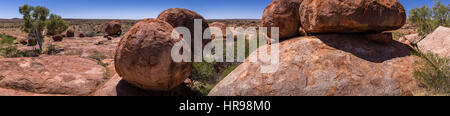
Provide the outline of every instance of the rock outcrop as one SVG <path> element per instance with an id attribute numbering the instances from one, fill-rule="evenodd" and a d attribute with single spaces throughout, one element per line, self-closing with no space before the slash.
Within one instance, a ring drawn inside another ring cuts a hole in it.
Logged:
<path id="1" fill-rule="evenodd" d="M 172 48 L 176 42 L 181 41 L 181 38 L 171 38 L 171 35 L 173 28 L 170 24 L 161 20 L 151 19 L 146 19 L 135 24 L 122 38 L 115 53 L 115 67 L 118 74 L 127 82 L 135 86 L 146 90 L 159 91 L 167 91 L 172 89 L 179 85 L 189 76 L 192 69 L 192 63 L 179 62 L 175 62 L 172 60 L 171 53 Z"/>
<path id="2" fill-rule="evenodd" d="M 263 14 L 262 21 L 262 27 L 267 27 L 268 31 L 267 32 L 268 37 L 271 37 L 271 27 L 279 27 L 279 38 L 281 39 L 285 39 L 290 37 L 294 37 L 299 35 L 300 20 L 299 15 L 299 7 L 300 3 L 304 0 L 273 0 L 265 9 Z"/>
<path id="3" fill-rule="evenodd" d="M 422 40 L 417 44 L 420 49 L 426 52 L 431 52 L 437 54 L 442 57 L 450 57 L 450 28 L 444 27 L 440 26 L 442 27 L 437 28 L 434 32 L 428 35 Z"/>
<path id="4" fill-rule="evenodd" d="M 122 32 L 121 27 L 121 26 L 120 22 L 116 21 L 112 21 L 106 24 L 105 32 L 109 35 L 112 36 L 120 36 Z"/>
<path id="5" fill-rule="evenodd" d="M 299 12 L 300 20 L 302 28 L 308 33 L 344 33 L 367 32 L 378 32 L 398 29 L 402 27 L 406 22 L 406 16 L 404 7 L 396 0 L 303 0 L 299 8 Z"/>
<path id="6" fill-rule="evenodd" d="M 0 59 L 0 91 L 11 91 L 10 95 L 42 95 L 46 94 L 73 95 L 87 95 L 95 91 L 99 85 L 101 85 L 107 79 L 104 77 L 105 69 L 94 61 L 73 56 L 42 56 L 35 58 L 14 58 Z M 0 92 L 0 94 L 5 94 L 4 92 Z"/>
<path id="7" fill-rule="evenodd" d="M 414 91 L 418 88 L 418 84 L 413 76 L 413 72 L 415 68 L 414 62 L 420 58 L 408 55 L 412 49 L 407 45 L 397 42 L 393 42 L 390 44 L 381 44 L 370 42 L 361 35 L 353 35 L 330 34 L 326 35 L 319 35 L 315 37 L 300 37 L 287 40 L 272 46 L 279 46 L 280 52 L 278 70 L 274 73 L 261 73 L 260 68 L 261 64 L 267 64 L 267 62 L 254 63 L 247 60 L 215 86 L 209 94 L 211 96 L 395 96 L 412 95 Z M 267 46 L 263 46 L 256 50 L 262 53 L 267 53 Z M 257 52 L 253 52 L 249 57 L 256 57 Z"/>

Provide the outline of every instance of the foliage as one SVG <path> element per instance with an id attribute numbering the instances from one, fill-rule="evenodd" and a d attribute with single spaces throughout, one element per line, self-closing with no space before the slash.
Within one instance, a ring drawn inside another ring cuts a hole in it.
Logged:
<path id="1" fill-rule="evenodd" d="M 1 40 L 0 38 L 0 44 L 3 44 L 1 45 L 6 44 L 13 44 L 13 43 L 15 39 L 15 38 L 12 37 L 7 35 L 1 34 L 0 35 Z"/>
<path id="2" fill-rule="evenodd" d="M 53 55 L 58 53 L 59 51 L 58 52 L 58 47 L 57 46 L 52 44 L 48 44 L 45 51 L 43 52 L 49 55 Z"/>
<path id="3" fill-rule="evenodd" d="M 23 15 L 24 23 L 23 27 L 22 28 L 23 31 L 30 34 L 32 38 L 30 39 L 35 39 L 39 45 L 40 50 L 42 50 L 42 47 L 44 40 L 43 32 L 46 26 L 46 21 L 49 14 L 49 10 L 47 8 L 40 6 L 32 7 L 34 6 L 25 5 L 19 8 L 19 12 Z"/>
<path id="4" fill-rule="evenodd" d="M 450 26 L 450 3 L 448 7 L 447 7 L 443 4 L 440 1 L 436 0 L 433 7 L 431 9 L 427 6 L 423 6 L 419 8 L 415 8 L 411 10 L 410 11 L 409 16 L 409 20 L 413 25 L 418 27 L 419 35 L 420 36 L 425 36 L 425 35 L 430 33 L 440 26 Z"/>
<path id="5" fill-rule="evenodd" d="M 419 51 L 417 51 L 413 54 L 420 57 L 425 61 L 421 62 L 416 62 L 420 67 L 414 71 L 414 77 L 418 79 L 427 89 L 433 93 L 450 95 L 450 59 L 448 58 L 439 57 L 438 55 L 431 53 L 423 53 Z"/>
<path id="6" fill-rule="evenodd" d="M 52 36 L 63 33 L 64 31 L 68 29 L 69 26 L 67 22 L 62 19 L 61 16 L 55 15 L 56 14 L 51 14 L 50 17 L 49 21 L 47 25 L 48 34 L 47 32 L 47 34 Z"/>
<path id="7" fill-rule="evenodd" d="M 0 50 L 0 55 L 1 55 L 7 58 L 21 57 L 23 56 L 21 52 L 18 50 L 16 46 L 8 46 L 6 47 L 1 47 Z"/>

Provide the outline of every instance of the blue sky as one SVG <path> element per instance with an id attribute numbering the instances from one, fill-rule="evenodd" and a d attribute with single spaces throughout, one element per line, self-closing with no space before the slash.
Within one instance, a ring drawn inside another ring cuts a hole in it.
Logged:
<path id="1" fill-rule="evenodd" d="M 37 5 L 44 6 L 50 9 L 52 13 L 60 15 L 64 18 L 80 18 L 103 19 L 132 19 L 155 18 L 162 11 L 169 8 L 186 8 L 198 12 L 208 19 L 260 19 L 264 8 L 273 0 L 0 0 L 0 18 L 20 18 L 21 15 L 18 11 L 18 7 L 27 4 L 35 6 Z M 407 10 L 424 5 L 432 5 L 434 0 L 399 0 L 406 8 Z M 440 0 L 445 4 L 450 4 L 450 0 Z"/>

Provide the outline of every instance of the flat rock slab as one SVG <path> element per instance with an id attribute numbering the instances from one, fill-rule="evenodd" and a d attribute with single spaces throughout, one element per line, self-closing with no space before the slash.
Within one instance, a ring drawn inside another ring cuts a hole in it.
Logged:
<path id="1" fill-rule="evenodd" d="M 105 74 L 105 68 L 99 65 L 95 61 L 74 56 L 42 56 L 34 58 L 16 58 L 0 59 L 0 87 L 3 88 L 39 94 L 53 94 L 76 95 L 87 95 L 92 92 L 106 81 Z"/>

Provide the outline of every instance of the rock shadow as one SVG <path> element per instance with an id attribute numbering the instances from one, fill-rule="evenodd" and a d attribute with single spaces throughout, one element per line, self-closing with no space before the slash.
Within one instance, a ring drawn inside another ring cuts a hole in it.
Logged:
<path id="1" fill-rule="evenodd" d="M 122 80 L 124 79 L 120 80 L 116 87 L 116 90 L 117 96 L 199 96 L 201 95 L 199 92 L 193 91 L 188 87 L 183 84 L 175 88 L 170 91 L 151 91 L 145 90 L 135 87 L 124 80 Z"/>
<path id="2" fill-rule="evenodd" d="M 413 50 L 410 46 L 404 44 L 397 41 L 391 41 L 393 42 L 388 44 L 384 43 L 379 43 L 372 41 L 368 40 L 363 34 L 324 34 L 322 35 L 314 35 L 319 39 L 327 45 L 332 47 L 352 54 L 360 58 L 368 61 L 377 63 L 381 63 L 385 61 L 400 57 L 410 56 Z"/>

